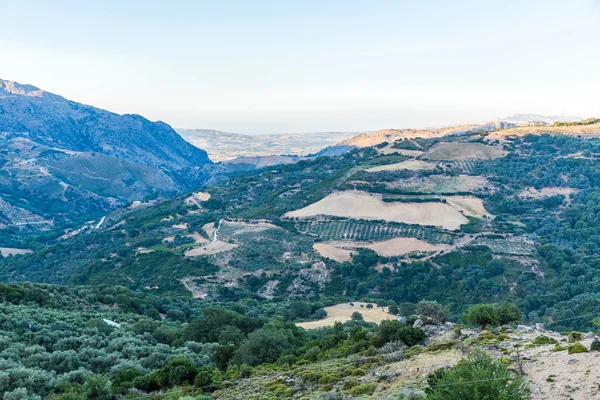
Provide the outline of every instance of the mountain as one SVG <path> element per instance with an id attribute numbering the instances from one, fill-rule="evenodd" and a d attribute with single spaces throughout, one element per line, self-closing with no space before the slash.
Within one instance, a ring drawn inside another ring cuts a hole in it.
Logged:
<path id="1" fill-rule="evenodd" d="M 138 115 L 121 115 L 71 101 L 33 86 L 0 79 L 0 244 L 21 239 L 27 234 L 45 231 L 49 235 L 59 235 L 65 227 L 84 220 L 97 218 L 104 213 L 148 196 L 173 195 L 192 188 L 207 178 L 206 169 L 211 163 L 206 152 L 186 142 L 166 123 L 152 122 Z"/>
<path id="2" fill-rule="evenodd" d="M 550 116 L 535 114 L 516 114 L 508 117 L 501 118 L 502 121 L 518 124 L 541 122 L 548 124 L 552 124 L 556 122 L 575 122 L 583 119 L 579 117 L 569 116 Z"/>
<path id="3" fill-rule="evenodd" d="M 170 126 L 162 122 L 152 122 L 139 115 L 121 115 L 71 101 L 57 95 L 46 92 L 30 85 L 21 85 L 13 81 L 0 80 L 0 131 L 7 137 L 25 137 L 36 143 L 52 148 L 84 152 L 96 152 L 138 164 L 151 165 L 175 169 L 194 166 L 200 166 L 210 162 L 206 152 L 191 145 L 180 137 Z"/>
<path id="4" fill-rule="evenodd" d="M 263 135 L 250 135 L 222 132 L 217 130 L 203 129 L 175 129 L 183 138 L 194 145 L 207 151 L 211 159 L 216 162 L 231 160 L 240 157 L 274 156 L 285 155 L 304 156 L 315 153 L 326 147 L 356 135 L 358 132 L 321 132 Z"/>

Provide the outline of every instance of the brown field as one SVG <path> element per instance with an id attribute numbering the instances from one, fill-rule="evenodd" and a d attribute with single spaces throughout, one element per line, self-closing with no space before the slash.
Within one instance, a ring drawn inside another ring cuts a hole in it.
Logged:
<path id="1" fill-rule="evenodd" d="M 416 150 L 400 149 L 392 148 L 391 146 L 387 146 L 376 150 L 380 153 L 379 154 L 385 155 L 398 153 L 398 154 L 410 157 L 417 157 L 424 153 L 422 152 L 424 151 Z"/>
<path id="2" fill-rule="evenodd" d="M 503 157 L 507 154 L 507 151 L 498 146 L 491 146 L 480 143 L 448 142 L 441 142 L 433 146 L 423 157 L 432 160 L 488 160 Z"/>
<path id="3" fill-rule="evenodd" d="M 351 254 L 360 248 L 368 248 L 374 251 L 379 255 L 388 257 L 404 255 L 413 252 L 428 252 L 448 249 L 448 245 L 436 245 L 414 238 L 399 237 L 384 241 L 374 242 L 338 241 L 334 241 L 323 243 L 317 243 L 312 247 L 322 256 L 340 262 L 351 261 Z"/>
<path id="4" fill-rule="evenodd" d="M 210 199 L 211 197 L 212 196 L 208 193 L 204 192 L 197 192 L 185 199 L 185 203 L 190 204 L 194 204 L 200 206 L 200 202 L 206 201 Z"/>
<path id="5" fill-rule="evenodd" d="M 398 163 L 390 164 L 386 165 L 378 166 L 366 169 L 367 172 L 394 171 L 397 170 L 431 170 L 435 168 L 436 164 L 431 163 L 418 160 L 408 160 Z"/>
<path id="6" fill-rule="evenodd" d="M 343 248 L 337 247 L 335 245 L 328 243 L 315 243 L 312 248 L 317 251 L 321 256 L 341 263 L 346 261 L 350 262 L 352 259 L 351 257 L 352 251 Z"/>
<path id="7" fill-rule="evenodd" d="M 538 190 L 532 187 L 529 187 L 518 194 L 519 197 L 526 198 L 541 198 L 550 197 L 556 195 L 562 195 L 567 196 L 578 191 L 577 189 L 566 187 L 545 187 Z"/>
<path id="8" fill-rule="evenodd" d="M 492 215 L 487 212 L 483 204 L 482 200 L 476 197 L 468 196 L 444 196 L 443 198 L 452 206 L 465 215 L 480 218 L 484 216 L 488 216 L 491 217 Z"/>
<path id="9" fill-rule="evenodd" d="M 238 245 L 217 240 L 195 248 L 189 250 L 185 252 L 185 256 L 189 257 L 207 255 L 212 255 L 217 253 L 229 251 L 239 246 Z"/>
<path id="10" fill-rule="evenodd" d="M 378 324 L 382 321 L 388 319 L 394 319 L 395 316 L 387 312 L 387 308 L 382 309 L 373 304 L 374 308 L 370 309 L 365 308 L 367 303 L 355 302 L 353 307 L 348 303 L 340 304 L 333 306 L 324 308 L 327 312 L 327 317 L 321 320 L 296 323 L 296 325 L 305 329 L 313 329 L 328 326 L 333 326 L 335 322 L 345 322 L 350 320 L 353 312 L 356 311 L 360 312 L 363 316 L 364 320 L 368 322 L 373 322 Z M 359 307 L 363 304 L 363 308 Z"/>
<path id="11" fill-rule="evenodd" d="M 451 230 L 459 229 L 460 225 L 468 222 L 467 218 L 450 205 L 437 202 L 411 203 L 386 203 L 382 201 L 380 196 L 371 195 L 367 193 L 355 191 L 345 191 L 331 194 L 323 199 L 304 208 L 286 213 L 285 217 L 302 218 L 323 215 L 346 217 L 357 219 L 394 221 L 403 223 L 436 226 Z"/>

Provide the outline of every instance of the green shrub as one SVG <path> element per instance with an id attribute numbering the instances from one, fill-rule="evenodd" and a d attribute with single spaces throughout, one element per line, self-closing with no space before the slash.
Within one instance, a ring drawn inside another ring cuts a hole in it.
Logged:
<path id="1" fill-rule="evenodd" d="M 600 340 L 596 339 L 592 342 L 590 349 L 590 351 L 600 351 Z"/>
<path id="2" fill-rule="evenodd" d="M 579 332 L 570 332 L 568 336 L 568 339 L 569 343 L 573 343 L 578 342 L 582 339 L 583 334 Z"/>
<path id="3" fill-rule="evenodd" d="M 568 354 L 572 354 L 583 353 L 588 352 L 587 348 L 582 344 L 578 342 L 573 344 L 568 347 Z"/>
<path id="4" fill-rule="evenodd" d="M 564 351 L 568 350 L 568 346 L 565 346 L 559 345 L 558 342 L 552 350 L 552 352 L 555 352 Z"/>
<path id="5" fill-rule="evenodd" d="M 456 341 L 447 341 L 445 342 L 438 342 L 430 343 L 425 350 L 427 352 L 433 352 L 445 350 L 448 350 L 456 346 L 459 343 Z"/>
<path id="6" fill-rule="evenodd" d="M 494 326 L 499 324 L 499 319 L 498 313 L 494 305 L 486 304 L 477 304 L 469 307 L 465 312 L 463 316 L 463 319 L 472 325 L 476 325 L 483 329 L 490 325 Z"/>
<path id="7" fill-rule="evenodd" d="M 415 345 L 417 346 L 413 346 L 406 350 L 405 354 L 403 355 L 407 358 L 411 358 L 424 352 L 424 348 L 421 346 Z"/>
<path id="8" fill-rule="evenodd" d="M 363 384 L 360 384 L 351 388 L 348 392 L 353 396 L 366 395 L 370 395 L 375 391 L 376 385 L 375 383 L 367 383 Z"/>
<path id="9" fill-rule="evenodd" d="M 428 400 L 485 400 L 492 399 L 515 400 L 524 400 L 528 398 L 529 391 L 527 384 L 522 377 L 516 375 L 499 359 L 493 357 L 483 351 L 476 351 L 465 358 L 452 368 L 441 368 L 428 377 L 429 387 L 426 391 Z"/>
<path id="10" fill-rule="evenodd" d="M 559 342 L 558 341 L 552 338 L 550 338 L 544 335 L 540 335 L 536 337 L 533 342 L 534 345 L 539 346 L 551 344 L 556 344 Z"/>

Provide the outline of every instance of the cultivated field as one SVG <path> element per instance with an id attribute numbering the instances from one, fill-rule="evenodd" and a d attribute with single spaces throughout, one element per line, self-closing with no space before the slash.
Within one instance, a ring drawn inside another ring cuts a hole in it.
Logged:
<path id="1" fill-rule="evenodd" d="M 351 254 L 360 248 L 368 248 L 374 251 L 379 255 L 388 257 L 395 256 L 400 256 L 414 252 L 427 252 L 445 250 L 450 246 L 444 245 L 437 245 L 413 238 L 395 238 L 390 240 L 368 243 L 370 242 L 338 241 L 323 243 L 316 243 L 313 247 L 321 256 L 332 259 L 339 262 L 351 261 Z"/>
<path id="2" fill-rule="evenodd" d="M 296 222 L 296 229 L 304 234 L 318 237 L 323 240 L 332 241 L 348 240 L 361 241 L 382 241 L 398 237 L 411 237 L 423 240 L 430 243 L 440 243 L 449 244 L 454 241 L 454 235 L 434 228 L 380 221 L 362 221 L 351 219 L 345 220 L 304 220 Z"/>
<path id="3" fill-rule="evenodd" d="M 337 262 L 350 262 L 352 259 L 352 251 L 342 248 L 330 243 L 315 243 L 312 248 L 319 253 L 322 257 L 328 258 Z"/>
<path id="4" fill-rule="evenodd" d="M 498 146 L 491 146 L 480 143 L 448 142 L 440 142 L 433 146 L 423 157 L 430 160 L 486 160 L 504 157 L 508 152 Z"/>
<path id="5" fill-rule="evenodd" d="M 327 318 L 315 321 L 296 323 L 297 326 L 307 329 L 311 329 L 329 326 L 333 326 L 335 322 L 345 322 L 350 320 L 353 312 L 357 311 L 361 313 L 365 321 L 370 322 L 379 323 L 384 320 L 389 319 L 395 319 L 394 315 L 388 313 L 386 308 L 382 309 L 373 304 L 374 308 L 370 309 L 366 308 L 367 303 L 357 302 L 352 306 L 348 303 L 340 304 L 333 306 L 324 308 L 327 312 Z"/>
<path id="6" fill-rule="evenodd" d="M 203 192 L 197 192 L 185 199 L 185 203 L 188 204 L 194 204 L 200 207 L 200 202 L 206 201 L 210 199 L 211 195 L 209 193 Z"/>
<path id="7" fill-rule="evenodd" d="M 600 136 L 600 123 L 590 125 L 557 127 L 551 126 L 536 126 L 516 127 L 508 129 L 500 130 L 491 133 L 485 138 L 489 140 L 502 139 L 508 137 L 517 137 L 529 135 L 540 135 L 544 134 L 559 135 L 559 134 L 571 136 L 596 137 Z"/>
<path id="8" fill-rule="evenodd" d="M 449 204 L 435 202 L 413 203 L 386 203 L 382 201 L 381 197 L 355 191 L 345 191 L 331 194 L 323 199 L 304 208 L 286 213 L 285 217 L 302 218 L 325 215 L 371 220 L 382 220 L 414 224 L 436 226 L 451 230 L 457 229 L 463 224 L 468 222 L 467 218 Z"/>
<path id="9" fill-rule="evenodd" d="M 452 176 L 444 175 L 435 175 L 424 177 L 398 180 L 393 182 L 386 182 L 386 186 L 393 188 L 400 188 L 411 192 L 428 193 L 440 193 L 473 192 L 480 191 L 487 188 L 491 190 L 493 186 L 489 182 L 485 177 L 465 175 Z"/>
<path id="10" fill-rule="evenodd" d="M 408 160 L 403 162 L 386 165 L 373 167 L 366 170 L 368 172 L 392 171 L 401 170 L 431 170 L 435 168 L 437 164 L 422 161 L 418 160 Z"/>
<path id="11" fill-rule="evenodd" d="M 453 207 L 460 211 L 465 215 L 480 218 L 484 216 L 488 216 L 491 217 L 492 215 L 487 212 L 485 208 L 481 199 L 475 197 L 469 196 L 445 196 L 444 199 Z"/>

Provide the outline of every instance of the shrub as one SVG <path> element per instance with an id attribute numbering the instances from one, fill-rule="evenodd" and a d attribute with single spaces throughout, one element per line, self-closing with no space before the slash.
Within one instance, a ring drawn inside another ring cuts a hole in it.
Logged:
<path id="1" fill-rule="evenodd" d="M 487 304 L 471 305 L 465 312 L 462 318 L 470 324 L 479 326 L 481 329 L 485 329 L 489 325 L 498 325 L 499 321 L 499 318 L 497 310 L 495 306 Z"/>
<path id="2" fill-rule="evenodd" d="M 441 304 L 435 301 L 428 301 L 422 300 L 417 305 L 417 311 L 421 316 L 434 322 L 443 322 L 447 319 L 447 315 L 446 311 Z"/>
<path id="3" fill-rule="evenodd" d="M 500 305 L 497 309 L 498 318 L 501 325 L 506 325 L 512 323 L 521 321 L 523 317 L 521 310 L 513 303 L 508 302 Z"/>
<path id="4" fill-rule="evenodd" d="M 426 391 L 428 400 L 462 400 L 466 399 L 473 400 L 502 399 L 507 400 L 524 400 L 528 398 L 529 391 L 527 384 L 522 377 L 515 375 L 501 360 L 494 358 L 482 351 L 477 351 L 462 360 L 455 366 L 451 368 L 439 369 L 428 377 L 429 387 Z"/>
<path id="5" fill-rule="evenodd" d="M 578 332 L 570 332 L 568 336 L 568 342 L 570 343 L 574 343 L 579 342 L 582 338 L 582 333 Z"/>
<path id="6" fill-rule="evenodd" d="M 600 351 L 600 340 L 596 339 L 592 342 L 590 349 L 590 351 Z"/>
<path id="7" fill-rule="evenodd" d="M 582 344 L 578 342 L 573 344 L 568 347 L 568 354 L 572 354 L 583 353 L 588 352 L 587 348 Z"/>
<path id="8" fill-rule="evenodd" d="M 405 354 L 403 355 L 407 358 L 411 358 L 422 353 L 424 350 L 425 349 L 421 346 L 420 346 L 416 345 L 418 346 L 413 346 L 406 350 Z"/>
<path id="9" fill-rule="evenodd" d="M 559 342 L 558 341 L 552 338 L 550 338 L 544 335 L 539 335 L 534 339 L 533 344 L 537 346 L 552 344 L 556 344 Z"/>
<path id="10" fill-rule="evenodd" d="M 375 383 L 364 383 L 366 384 L 362 384 L 352 387 L 349 391 L 349 393 L 354 396 L 365 395 L 370 395 L 375 391 L 376 385 Z"/>

